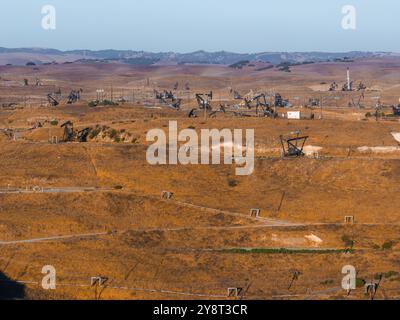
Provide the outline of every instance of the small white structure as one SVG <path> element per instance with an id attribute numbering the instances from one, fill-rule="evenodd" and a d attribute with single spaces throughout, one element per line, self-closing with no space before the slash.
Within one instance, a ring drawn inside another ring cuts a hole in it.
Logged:
<path id="1" fill-rule="evenodd" d="M 173 193 L 168 191 L 162 191 L 161 194 L 161 199 L 165 200 L 169 200 L 172 199 Z"/>
<path id="2" fill-rule="evenodd" d="M 345 216 L 345 224 L 354 224 L 355 221 L 354 216 Z"/>
<path id="3" fill-rule="evenodd" d="M 52 136 L 50 142 L 52 144 L 58 144 L 58 136 Z"/>
<path id="4" fill-rule="evenodd" d="M 243 290 L 243 288 L 228 288 L 228 297 L 239 297 L 241 294 Z"/>
<path id="5" fill-rule="evenodd" d="M 257 208 L 254 208 L 250 210 L 250 216 L 255 218 L 259 218 L 260 216 L 260 214 L 261 210 Z"/>
<path id="6" fill-rule="evenodd" d="M 300 120 L 301 118 L 301 112 L 299 111 L 291 111 L 287 112 L 287 119 L 296 120 Z"/>

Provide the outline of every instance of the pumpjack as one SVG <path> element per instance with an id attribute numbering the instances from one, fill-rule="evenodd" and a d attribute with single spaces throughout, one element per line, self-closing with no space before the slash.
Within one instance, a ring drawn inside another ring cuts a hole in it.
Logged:
<path id="1" fill-rule="evenodd" d="M 245 106 L 250 110 L 253 106 L 253 102 L 256 102 L 255 109 L 256 107 L 256 115 L 259 116 L 259 115 L 271 117 L 276 117 L 277 115 L 273 108 L 271 107 L 269 103 L 267 103 L 266 96 L 264 93 L 262 93 L 255 96 L 250 99 L 246 98 L 244 98 Z"/>
<path id="2" fill-rule="evenodd" d="M 89 135 L 91 131 L 91 128 L 86 128 L 82 130 L 77 133 L 77 140 L 80 142 L 87 142 L 87 138 Z"/>
<path id="3" fill-rule="evenodd" d="M 80 101 L 80 94 L 83 90 L 81 89 L 79 90 L 72 90 L 69 95 L 68 98 L 67 104 L 72 104 L 78 101 L 79 99 Z"/>
<path id="4" fill-rule="evenodd" d="M 358 84 L 357 91 L 362 91 L 366 89 L 367 88 L 365 84 L 361 82 Z"/>
<path id="5" fill-rule="evenodd" d="M 73 124 L 71 121 L 65 121 L 61 126 L 61 128 L 64 128 L 63 141 L 65 142 L 69 142 L 74 141 L 74 137 L 75 137 L 74 133 Z"/>
<path id="6" fill-rule="evenodd" d="M 156 90 L 154 90 L 155 96 L 157 100 L 158 100 L 169 107 L 175 110 L 180 110 L 180 107 L 182 100 L 177 98 L 176 97 L 172 92 L 173 91 L 169 91 L 169 92 L 165 90 L 164 91 L 160 93 Z"/>
<path id="7" fill-rule="evenodd" d="M 69 121 L 65 121 L 61 126 L 64 130 L 63 139 L 64 142 L 71 142 L 75 141 L 82 142 L 87 142 L 87 139 L 91 131 L 91 128 L 86 128 L 77 132 L 75 131 L 73 126 L 73 122 Z"/>
<path id="8" fill-rule="evenodd" d="M 277 107 L 286 107 L 290 106 L 289 100 L 284 100 L 280 94 L 278 93 L 276 93 L 275 96 L 274 106 Z"/>
<path id="9" fill-rule="evenodd" d="M 213 99 L 213 93 L 211 90 L 210 93 L 206 94 L 196 94 L 196 99 L 200 110 L 201 109 L 205 109 L 211 111 L 212 109 L 210 101 Z"/>
<path id="10" fill-rule="evenodd" d="M 194 108 L 189 111 L 188 116 L 190 118 L 197 118 L 199 114 L 197 114 L 199 110 L 204 110 L 209 113 L 207 114 L 210 116 L 215 116 L 217 112 L 212 110 L 211 101 L 213 97 L 213 94 L 211 90 L 210 93 L 202 94 L 204 93 L 198 93 L 195 95 L 198 106 L 198 108 Z"/>
<path id="11" fill-rule="evenodd" d="M 49 104 L 54 107 L 59 105 L 59 101 L 54 97 L 53 96 L 52 94 L 48 94 L 47 97 Z"/>
<path id="12" fill-rule="evenodd" d="M 182 101 L 182 99 L 178 99 L 177 101 L 168 105 L 171 109 L 178 110 L 180 110 L 180 106 Z"/>
<path id="13" fill-rule="evenodd" d="M 330 85 L 329 90 L 330 91 L 336 91 L 338 88 L 339 87 L 337 83 L 335 82 L 334 82 Z"/>
<path id="14" fill-rule="evenodd" d="M 236 100 L 242 100 L 243 98 L 238 91 L 233 91 L 235 101 Z"/>
<path id="15" fill-rule="evenodd" d="M 280 137 L 282 148 L 282 153 L 283 157 L 301 157 L 305 155 L 303 151 L 305 143 L 309 137 L 307 136 L 300 136 L 300 131 L 295 131 L 297 132 L 293 132 L 288 136 L 284 137 L 286 136 L 281 135 Z"/>
<path id="16" fill-rule="evenodd" d="M 394 116 L 396 116 L 400 117 L 400 104 L 397 106 L 393 106 L 393 112 Z"/>

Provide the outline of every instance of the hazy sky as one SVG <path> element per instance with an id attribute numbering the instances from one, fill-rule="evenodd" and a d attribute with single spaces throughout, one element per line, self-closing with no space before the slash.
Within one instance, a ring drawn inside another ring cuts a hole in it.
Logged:
<path id="1" fill-rule="evenodd" d="M 197 50 L 217 51 L 222 50 L 240 52 L 283 51 L 347 51 L 354 50 L 393 51 L 400 52 L 400 21 L 400 0 L 139 0 L 0 0 L 1 15 L 0 24 L 0 47 L 41 47 L 63 49 L 126 49 L 152 51 L 166 51 L 189 52 Z M 353 5 L 357 10 L 357 30 L 344 30 L 341 26 L 343 5 Z M 42 16 L 41 11 L 43 5 L 53 5 L 56 9 L 56 30 L 44 30 L 41 25 Z"/>

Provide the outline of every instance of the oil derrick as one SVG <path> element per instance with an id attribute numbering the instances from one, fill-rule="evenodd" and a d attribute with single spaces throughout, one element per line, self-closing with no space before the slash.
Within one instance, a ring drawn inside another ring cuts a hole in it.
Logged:
<path id="1" fill-rule="evenodd" d="M 349 84 L 345 83 L 342 87 L 342 91 L 353 91 L 353 81 L 350 81 Z"/>
<path id="2" fill-rule="evenodd" d="M 342 87 L 342 91 L 353 91 L 353 81 L 351 81 L 350 76 L 350 70 L 351 69 L 347 68 L 347 81 Z"/>

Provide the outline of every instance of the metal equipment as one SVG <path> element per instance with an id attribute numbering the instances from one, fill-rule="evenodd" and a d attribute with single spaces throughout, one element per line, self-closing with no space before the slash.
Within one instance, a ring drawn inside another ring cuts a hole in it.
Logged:
<path id="1" fill-rule="evenodd" d="M 300 136 L 300 131 L 295 131 L 297 132 L 293 132 L 288 136 L 280 136 L 281 143 L 282 149 L 282 156 L 285 157 L 300 157 L 305 155 L 303 151 L 305 143 L 309 137 L 307 136 Z"/>

